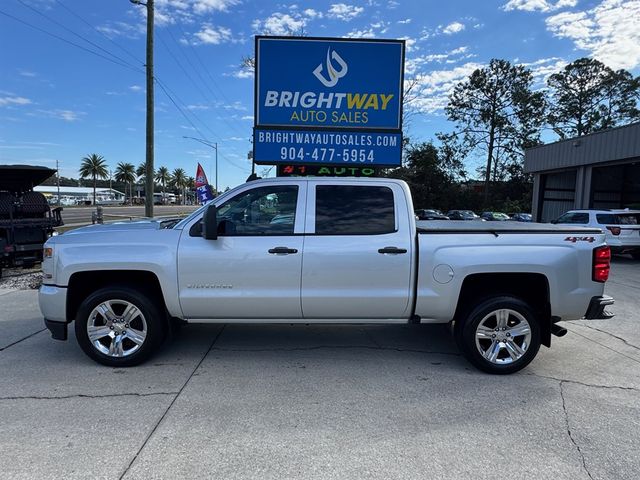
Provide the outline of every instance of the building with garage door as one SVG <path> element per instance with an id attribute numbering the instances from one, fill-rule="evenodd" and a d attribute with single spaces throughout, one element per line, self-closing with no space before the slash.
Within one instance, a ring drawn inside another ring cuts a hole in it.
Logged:
<path id="1" fill-rule="evenodd" d="M 640 122 L 629 125 L 536 147 L 526 150 L 524 168 L 525 172 L 534 174 L 532 210 L 534 220 L 541 222 L 549 222 L 570 209 L 599 209 L 640 208 Z"/>

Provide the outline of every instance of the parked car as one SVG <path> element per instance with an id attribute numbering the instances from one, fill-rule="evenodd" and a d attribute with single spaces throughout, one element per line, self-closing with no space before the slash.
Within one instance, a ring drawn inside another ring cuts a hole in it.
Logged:
<path id="1" fill-rule="evenodd" d="M 507 214 L 499 212 L 487 211 L 489 212 L 484 212 L 481 214 L 481 218 L 487 221 L 508 221 L 512 219 L 507 215 Z"/>
<path id="2" fill-rule="evenodd" d="M 43 167 L 24 165 L 0 165 L 0 273 L 3 267 L 30 266 L 42 261 L 43 245 L 52 234 L 55 227 L 62 225 L 61 211 L 63 207 L 51 208 L 45 196 L 41 193 L 33 191 L 33 187 L 38 185 L 54 174 L 55 170 Z"/>
<path id="3" fill-rule="evenodd" d="M 630 253 L 634 259 L 640 260 L 640 210 L 618 209 L 610 210 L 573 210 L 567 212 L 551 223 L 563 225 L 572 225 L 601 228 L 606 235 L 606 242 L 610 246 L 613 253 Z"/>
<path id="4" fill-rule="evenodd" d="M 449 220 L 449 217 L 443 214 L 440 210 L 432 209 L 418 209 L 414 211 L 414 212 L 418 220 Z"/>
<path id="5" fill-rule="evenodd" d="M 511 213 L 508 215 L 512 218 L 510 219 L 519 222 L 532 222 L 533 220 L 532 215 L 529 213 Z"/>
<path id="6" fill-rule="evenodd" d="M 446 215 L 452 220 L 480 220 L 481 218 L 476 214 L 472 211 L 468 210 L 450 210 Z"/>
<path id="7" fill-rule="evenodd" d="M 557 321 L 584 318 L 610 318 L 603 308 L 614 300 L 602 294 L 609 271 L 609 250 L 600 229 L 533 224 L 495 224 L 437 221 L 416 225 L 409 186 L 404 182 L 392 179 L 314 178 L 283 177 L 251 181 L 222 195 L 176 224 L 128 228 L 126 223 L 83 227 L 50 239 L 45 245 L 44 282 L 38 297 L 46 325 L 55 339 L 66 340 L 68 323 L 74 320 L 76 337 L 85 354 L 103 364 L 117 367 L 132 366 L 145 361 L 158 349 L 172 321 L 200 323 L 254 322 L 313 323 L 450 323 L 463 355 L 474 365 L 487 372 L 505 374 L 523 369 L 536 355 L 540 345 L 550 346 L 552 334 L 565 335 Z M 270 215 L 284 215 L 283 209 L 293 204 L 293 223 L 269 224 L 270 217 L 258 214 L 261 206 L 269 204 Z M 566 238 L 586 238 L 590 241 L 570 241 Z"/>

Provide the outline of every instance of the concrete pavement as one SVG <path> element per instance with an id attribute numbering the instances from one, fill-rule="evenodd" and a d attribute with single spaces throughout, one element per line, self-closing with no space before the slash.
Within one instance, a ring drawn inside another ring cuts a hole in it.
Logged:
<path id="1" fill-rule="evenodd" d="M 5 478 L 346 478 L 399 478 L 624 479 L 640 477 L 640 310 L 640 263 L 617 257 L 607 292 L 616 298 L 613 320 L 565 322 L 569 335 L 553 339 L 552 349 L 542 348 L 536 360 L 521 373 L 501 378 L 476 371 L 459 355 L 446 329 L 440 326 L 191 325 L 149 363 L 133 369 L 113 369 L 96 365 L 82 353 L 72 336 L 68 342 L 53 341 L 43 329 L 34 292 L 8 292 L 0 297 L 0 473 Z"/>

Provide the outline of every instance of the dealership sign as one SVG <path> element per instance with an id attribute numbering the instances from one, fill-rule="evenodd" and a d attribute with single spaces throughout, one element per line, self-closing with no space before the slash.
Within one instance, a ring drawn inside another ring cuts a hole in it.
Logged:
<path id="1" fill-rule="evenodd" d="M 360 40 L 278 37 L 260 37 L 256 38 L 254 158 L 257 163 L 297 163 L 381 165 L 400 165 L 402 138 L 401 134 L 404 40 Z"/>

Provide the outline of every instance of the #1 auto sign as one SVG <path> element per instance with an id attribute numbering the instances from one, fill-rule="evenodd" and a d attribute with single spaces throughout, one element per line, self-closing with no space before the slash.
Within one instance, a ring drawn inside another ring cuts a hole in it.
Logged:
<path id="1" fill-rule="evenodd" d="M 256 66 L 254 156 L 256 163 L 297 163 L 383 165 L 399 165 L 401 156 L 402 140 L 401 128 L 404 51 L 404 40 L 359 40 L 276 37 L 256 37 Z"/>

